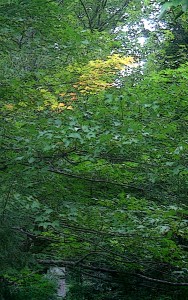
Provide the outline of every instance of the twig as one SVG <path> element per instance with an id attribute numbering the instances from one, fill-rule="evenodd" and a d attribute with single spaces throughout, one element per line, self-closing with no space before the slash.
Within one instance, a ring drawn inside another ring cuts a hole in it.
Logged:
<path id="1" fill-rule="evenodd" d="M 154 282 L 167 285 L 180 286 L 188 286 L 188 282 L 174 282 L 163 280 L 158 279 L 149 277 L 138 273 L 137 274 L 133 274 L 136 276 L 144 279 L 148 281 Z"/>

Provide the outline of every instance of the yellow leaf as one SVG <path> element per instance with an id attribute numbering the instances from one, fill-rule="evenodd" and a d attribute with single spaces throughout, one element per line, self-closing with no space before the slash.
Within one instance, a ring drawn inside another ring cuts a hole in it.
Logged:
<path id="1" fill-rule="evenodd" d="M 58 107 L 64 107 L 66 105 L 64 103 L 60 103 L 59 102 Z"/>
<path id="2" fill-rule="evenodd" d="M 14 105 L 10 103 L 11 104 L 6 104 L 4 105 L 5 109 L 9 110 L 13 110 L 14 109 Z"/>

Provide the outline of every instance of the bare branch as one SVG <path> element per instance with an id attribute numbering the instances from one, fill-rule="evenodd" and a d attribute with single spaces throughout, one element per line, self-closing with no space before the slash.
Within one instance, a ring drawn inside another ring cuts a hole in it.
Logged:
<path id="1" fill-rule="evenodd" d="M 58 260 L 47 260 L 39 259 L 36 261 L 40 264 L 48 265 L 52 265 L 68 267 L 75 267 L 77 266 L 76 262 L 72 261 Z M 118 273 L 115 269 L 111 269 L 107 268 L 97 267 L 90 265 L 82 264 L 80 264 L 78 265 L 84 269 L 86 269 L 99 272 L 114 274 L 116 274 Z"/>
<path id="2" fill-rule="evenodd" d="M 148 281 L 155 282 L 161 284 L 176 286 L 188 286 L 188 282 L 174 282 L 163 280 L 158 279 L 149 277 L 141 274 L 135 274 L 135 276 L 142 278 Z"/>
<path id="3" fill-rule="evenodd" d="M 163 280 L 153 278 L 137 273 L 135 274 L 129 274 L 131 275 L 139 277 L 145 279 L 145 280 L 161 284 L 175 286 L 188 286 L 188 282 L 174 282 Z M 49 265 L 54 265 L 68 267 L 74 267 L 76 266 L 76 262 L 72 261 L 56 260 L 44 260 L 40 259 L 36 261 L 40 264 Z M 90 265 L 82 264 L 80 264 L 78 265 L 84 269 L 87 269 L 93 271 L 112 274 L 117 274 L 120 272 L 116 271 L 118 270 L 101 267 L 97 267 Z"/>

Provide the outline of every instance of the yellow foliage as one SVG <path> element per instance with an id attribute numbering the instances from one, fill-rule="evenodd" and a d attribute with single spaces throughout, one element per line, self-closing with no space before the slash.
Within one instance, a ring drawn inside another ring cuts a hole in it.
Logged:
<path id="1" fill-rule="evenodd" d="M 115 74 L 116 74 L 120 71 L 124 70 L 128 66 L 134 64 L 134 60 L 132 57 L 128 57 L 122 56 L 118 54 L 113 54 L 108 56 L 106 60 L 102 60 L 100 59 L 89 61 L 89 63 L 82 68 L 78 67 L 69 66 L 68 70 L 72 72 L 80 73 L 79 79 L 77 83 L 72 86 L 77 89 L 81 94 L 94 94 L 101 91 L 113 86 L 114 78 Z"/>
<path id="2" fill-rule="evenodd" d="M 65 107 L 65 104 L 63 103 L 59 103 L 58 106 L 58 108 L 63 107 Z"/>
<path id="3" fill-rule="evenodd" d="M 58 110 L 59 111 L 66 109 L 68 110 L 72 110 L 73 108 L 73 107 L 69 105 L 67 106 L 63 103 L 59 103 L 57 107 L 56 107 Z"/>
<path id="4" fill-rule="evenodd" d="M 11 112 L 14 108 L 14 105 L 10 103 L 9 104 L 5 104 L 4 106 L 5 110 L 11 110 Z"/>
<path id="5" fill-rule="evenodd" d="M 66 109 L 69 110 L 73 110 L 73 107 L 71 106 L 67 106 Z"/>
<path id="6" fill-rule="evenodd" d="M 44 100 L 44 104 L 42 106 L 38 107 L 38 110 L 43 110 L 47 107 L 50 107 L 51 110 L 54 110 L 59 112 L 67 109 L 68 110 L 72 110 L 73 108 L 73 107 L 62 102 L 59 103 L 57 97 L 47 90 L 43 89 L 40 90 L 40 91 Z M 61 93 L 60 96 L 64 97 L 67 94 L 65 93 Z M 72 97 L 75 97 L 76 94 L 74 93 L 72 93 Z"/>
<path id="7" fill-rule="evenodd" d="M 59 95 L 63 97 L 67 94 L 65 93 L 60 93 Z"/>

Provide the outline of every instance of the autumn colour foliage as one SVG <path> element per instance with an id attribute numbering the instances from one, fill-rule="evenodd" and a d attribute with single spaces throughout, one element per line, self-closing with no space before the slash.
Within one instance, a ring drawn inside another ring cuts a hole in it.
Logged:
<path id="1" fill-rule="evenodd" d="M 82 0 L 69 1 L 51 0 L 0 0 L 0 56 L 1 142 L 0 170 L 2 181 L 0 199 L 0 300 L 60 300 L 59 292 L 66 289 L 66 300 L 182 300 L 188 298 L 188 209 L 187 205 L 188 187 L 188 118 L 187 101 L 188 97 L 187 4 L 183 1 L 164 1 L 162 8 L 165 13 L 160 17 L 161 8 L 160 1 Z M 60 279 L 49 271 L 54 268 L 66 268 L 65 277 Z M 144 41 L 141 45 L 140 38 Z"/>

